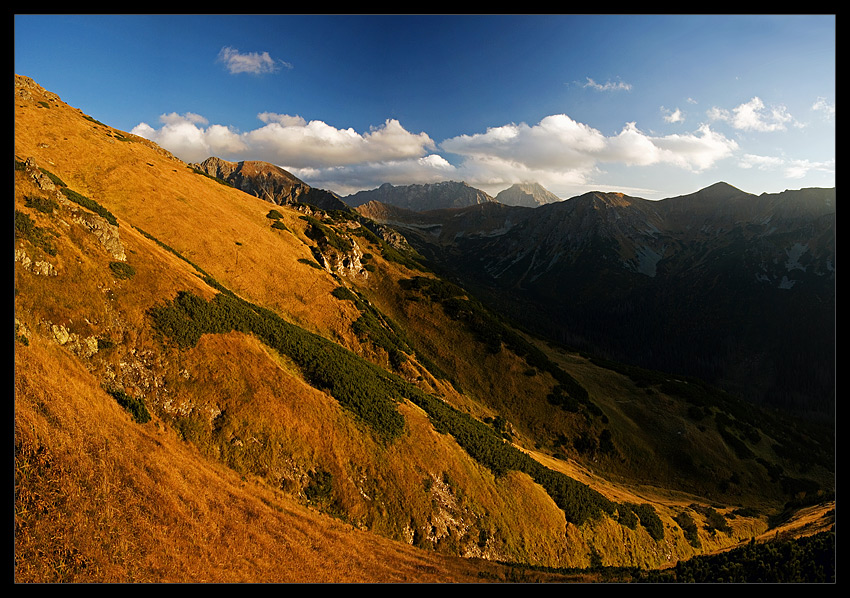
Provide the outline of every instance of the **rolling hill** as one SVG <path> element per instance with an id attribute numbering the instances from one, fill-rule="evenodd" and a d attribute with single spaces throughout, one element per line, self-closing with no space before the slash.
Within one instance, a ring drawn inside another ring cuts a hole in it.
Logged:
<path id="1" fill-rule="evenodd" d="M 269 202 L 188 165 L 153 143 L 101 123 L 25 77 L 15 76 L 15 109 L 15 578 L 17 582 L 346 582 L 603 581 L 615 573 L 629 577 L 785 530 L 804 536 L 820 529 L 796 524 L 798 510 L 818 504 L 828 527 L 834 487 L 833 440 L 814 424 L 767 412 L 692 378 L 668 375 L 565 350 L 515 328 L 464 288 L 436 275 L 429 262 L 384 225 L 348 209 L 325 209 L 301 201 Z"/>

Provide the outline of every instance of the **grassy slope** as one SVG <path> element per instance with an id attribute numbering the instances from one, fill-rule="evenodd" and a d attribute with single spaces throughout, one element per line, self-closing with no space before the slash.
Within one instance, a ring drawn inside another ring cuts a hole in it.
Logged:
<path id="1" fill-rule="evenodd" d="M 297 212 L 281 209 L 290 232 L 273 230 L 265 217 L 270 205 L 190 172 L 183 163 L 143 141 L 120 141 L 110 129 L 59 103 L 19 102 L 16 111 L 16 155 L 31 156 L 77 191 L 95 199 L 119 217 L 121 236 L 137 274 L 130 280 L 115 281 L 92 240 L 73 229 L 58 238 L 57 279 L 16 273 L 16 315 L 35 331 L 41 320 L 64 324 L 81 334 L 107 335 L 119 345 L 88 360 L 76 360 L 37 340 L 16 350 L 16 428 L 22 473 L 32 454 L 57 464 L 67 491 L 49 493 L 43 463 L 21 488 L 42 498 L 20 501 L 63 513 L 57 520 L 19 513 L 18 546 L 20 575 L 36 579 L 57 575 L 69 546 L 79 551 L 69 574 L 97 579 L 203 579 L 194 564 L 203 553 L 220 559 L 217 579 L 276 579 L 273 566 L 298 580 L 336 579 L 334 570 L 352 579 L 392 579 L 386 569 L 361 562 L 357 548 L 339 554 L 347 563 L 315 564 L 305 573 L 297 560 L 285 560 L 272 545 L 279 531 L 251 527 L 252 542 L 264 547 L 245 558 L 247 539 L 231 553 L 214 552 L 217 525 L 254 518 L 253 500 L 277 510 L 299 510 L 292 499 L 303 501 L 311 471 L 328 471 L 335 481 L 333 494 L 314 505 L 356 525 L 399 540 L 415 541 L 414 531 L 432 528 L 432 539 L 419 543 L 449 553 L 474 553 L 481 536 L 465 537 L 469 529 L 485 531 L 487 556 L 552 566 L 587 566 L 591 543 L 607 563 L 653 566 L 694 553 L 670 521 L 663 551 L 643 532 L 604 522 L 580 530 L 568 524 L 546 493 L 522 473 L 496 478 L 472 460 L 448 437 L 435 433 L 418 407 L 401 406 L 408 427 L 402 440 L 388 447 L 376 442 L 329 397 L 305 384 L 291 362 L 251 337 L 235 333 L 205 336 L 195 348 L 181 353 L 162 353 L 144 312 L 184 288 L 210 298 L 212 294 L 187 265 L 132 228 L 138 227 L 194 262 L 227 287 L 311 331 L 339 341 L 361 355 L 377 355 L 356 339 L 349 326 L 360 315 L 353 305 L 330 294 L 340 281 L 297 260 L 312 260 Z M 534 406 L 553 382 L 544 375 L 522 377 L 523 362 L 508 352 L 486 356 L 432 306 L 400 301 L 396 281 L 414 274 L 379 258 L 379 271 L 360 287 L 381 309 L 416 333 L 416 343 L 460 382 L 465 394 L 409 363 L 409 375 L 423 375 L 422 384 L 476 417 L 506 413 L 523 444 L 531 446 L 558 411 Z M 195 485 L 190 493 L 154 464 L 173 460 L 212 472 L 204 482 L 216 496 L 230 491 L 234 471 L 242 474 L 239 500 L 196 502 L 174 514 L 175 496 L 208 496 Z M 147 397 L 155 420 L 143 426 L 131 425 L 119 410 L 112 424 L 93 408 L 117 410 L 99 386 L 112 372 L 130 392 Z M 99 491 L 91 481 L 107 467 L 81 455 L 108 445 L 115 488 L 134 488 L 144 500 Z M 126 502 L 136 508 L 126 518 L 111 516 L 70 536 L 83 511 L 116 511 Z M 142 549 L 127 544 L 137 529 L 163 530 L 162 518 L 181 522 L 183 533 L 168 537 L 145 532 Z M 129 454 L 116 438 L 127 435 L 168 437 Z M 612 379 L 584 364 L 569 370 L 592 387 Z M 735 535 L 746 537 L 765 528 L 762 521 L 737 519 Z M 450 578 L 447 564 L 412 569 L 409 579 L 428 580 L 427 571 Z M 641 502 L 653 499 L 601 482 L 619 500 Z M 54 363 L 65 360 L 80 374 L 61 383 Z M 107 556 L 105 536 L 123 539 L 117 556 Z M 31 557 L 61 535 L 69 538 L 40 559 Z M 17 179 L 16 206 L 34 189 Z M 309 514 L 319 528 L 344 525 Z M 577 477 L 580 470 L 550 459 L 553 470 L 562 467 Z M 625 392 L 623 382 L 614 391 L 596 392 L 602 398 Z M 191 444 L 175 441 L 171 429 L 177 429 Z M 388 543 L 389 554 L 409 549 Z M 30 210 L 43 226 L 56 225 Z M 176 560 L 169 552 L 191 555 Z M 64 417 L 48 415 L 61 408 Z M 729 543 L 733 538 L 705 539 Z"/>

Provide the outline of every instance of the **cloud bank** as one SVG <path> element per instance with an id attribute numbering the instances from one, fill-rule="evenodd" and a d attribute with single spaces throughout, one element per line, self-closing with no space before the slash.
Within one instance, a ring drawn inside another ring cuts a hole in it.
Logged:
<path id="1" fill-rule="evenodd" d="M 626 123 L 618 134 L 609 136 L 564 114 L 549 115 L 536 124 L 516 123 L 489 128 L 485 132 L 446 139 L 439 146 L 425 133 L 410 133 L 394 118 L 366 132 L 336 128 L 318 120 L 308 121 L 299 116 L 266 112 L 258 115 L 262 125 L 255 129 L 241 133 L 222 125 L 210 125 L 201 115 L 172 113 L 161 116 L 159 130 L 142 122 L 132 132 L 155 142 L 187 162 L 199 162 L 213 155 L 230 160 L 264 160 L 281 166 L 312 185 L 346 194 L 362 189 L 374 188 L 383 183 L 404 184 L 459 180 L 493 193 L 518 182 L 536 180 L 557 194 L 592 184 L 593 177 L 608 165 L 644 166 L 667 165 L 693 172 L 703 172 L 739 149 L 736 142 L 711 129 L 706 123 L 691 133 L 654 136 L 639 129 L 635 123 Z"/>

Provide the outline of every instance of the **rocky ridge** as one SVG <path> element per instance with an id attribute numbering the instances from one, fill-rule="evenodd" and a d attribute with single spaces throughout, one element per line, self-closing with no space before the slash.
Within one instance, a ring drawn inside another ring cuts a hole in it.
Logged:
<path id="1" fill-rule="evenodd" d="M 284 169 L 271 163 L 260 161 L 250 161 L 230 162 L 217 157 L 210 157 L 200 163 L 194 163 L 189 166 L 217 179 L 221 180 L 245 192 L 276 205 L 290 205 L 298 203 L 309 204 L 325 210 L 345 210 L 349 207 L 340 200 L 338 196 L 332 192 L 311 187 Z"/>

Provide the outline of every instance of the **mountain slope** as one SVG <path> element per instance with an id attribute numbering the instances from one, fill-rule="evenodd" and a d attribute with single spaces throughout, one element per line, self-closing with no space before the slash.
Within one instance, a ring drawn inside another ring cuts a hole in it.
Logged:
<path id="1" fill-rule="evenodd" d="M 493 560 L 548 567 L 586 567 L 598 557 L 604 564 L 651 567 L 735 543 L 768 530 L 768 518 L 791 494 L 829 492 L 830 470 L 799 461 L 806 435 L 789 433 L 781 421 L 742 442 L 760 458 L 741 459 L 732 448 L 742 432 L 727 419 L 752 421 L 717 398 L 701 407 L 701 421 L 688 414 L 688 404 L 653 381 L 651 408 L 667 405 L 663 422 L 643 406 L 649 393 L 631 377 L 577 355 L 555 351 L 512 330 L 466 293 L 422 268 L 420 256 L 387 243 L 356 215 L 267 202 L 201 175 L 153 144 L 98 123 L 27 80 L 16 77 L 15 179 L 16 455 L 16 574 L 20 580 L 155 581 L 400 580 L 507 579 L 516 568 L 496 566 Z M 699 531 L 700 546 L 691 544 L 673 518 L 687 511 L 699 522 L 710 516 L 689 506 L 716 504 L 727 500 L 728 532 Z M 677 464 L 670 456 L 688 447 L 699 447 L 702 459 Z M 738 503 L 755 506 L 758 511 L 731 516 Z M 692 436 L 677 445 L 677 423 Z M 776 454 L 772 440 L 781 438 L 787 452 Z"/>

